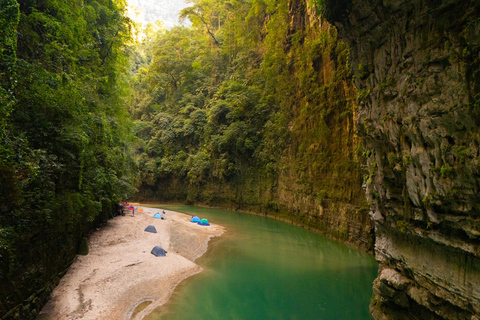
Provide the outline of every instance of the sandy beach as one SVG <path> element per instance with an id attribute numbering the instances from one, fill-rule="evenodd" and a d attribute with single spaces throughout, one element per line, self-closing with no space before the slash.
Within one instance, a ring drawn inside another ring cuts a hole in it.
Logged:
<path id="1" fill-rule="evenodd" d="M 222 234 L 225 230 L 219 225 L 202 226 L 190 222 L 190 215 L 165 210 L 165 220 L 153 218 L 154 214 L 163 210 L 147 207 L 140 207 L 145 211 L 112 218 L 100 229 L 92 233 L 89 238 L 89 254 L 84 256 L 78 255 L 67 273 L 53 291 L 51 300 L 44 307 L 40 315 L 40 319 L 141 319 L 168 300 L 177 284 L 186 278 L 203 270 L 194 261 L 206 252 L 210 238 Z M 166 257 L 156 257 L 150 252 L 158 244 L 167 251 Z M 151 302 L 146 308 L 132 316 L 136 307 L 147 301 Z M 154 225 L 158 233 L 150 233 L 143 230 L 149 225 Z"/>

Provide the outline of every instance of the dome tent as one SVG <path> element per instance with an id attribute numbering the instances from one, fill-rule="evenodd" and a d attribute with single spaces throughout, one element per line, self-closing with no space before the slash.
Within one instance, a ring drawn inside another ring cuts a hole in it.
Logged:
<path id="1" fill-rule="evenodd" d="M 162 217 L 160 213 L 156 213 L 153 217 L 154 218 L 162 219 Z"/>
<path id="2" fill-rule="evenodd" d="M 197 223 L 201 221 L 199 217 L 197 216 L 195 216 L 189 221 L 193 222 L 197 222 Z"/>
<path id="3" fill-rule="evenodd" d="M 157 233 L 155 226 L 151 225 L 150 225 L 146 227 L 144 231 L 153 233 Z"/>
<path id="4" fill-rule="evenodd" d="M 210 224 L 207 219 L 202 219 L 197 223 L 200 225 L 205 226 L 209 226 Z"/>
<path id="5" fill-rule="evenodd" d="M 166 252 L 167 253 L 161 246 L 156 246 L 152 249 L 151 253 L 157 257 L 162 256 L 166 256 Z"/>

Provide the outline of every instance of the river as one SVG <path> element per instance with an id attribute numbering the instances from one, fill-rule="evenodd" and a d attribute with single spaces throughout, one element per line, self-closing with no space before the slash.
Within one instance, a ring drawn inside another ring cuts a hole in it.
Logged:
<path id="1" fill-rule="evenodd" d="M 373 256 L 338 243 L 314 232 L 274 219 L 231 211 L 180 205 L 168 205 L 160 207 L 166 209 L 206 218 L 211 222 L 223 225 L 227 231 L 221 237 L 212 239 L 206 254 L 196 261 L 205 270 L 201 273 L 183 281 L 175 290 L 168 303 L 158 308 L 144 319 L 153 320 L 163 320 L 268 319 L 336 319 L 349 320 L 372 319 L 368 311 L 369 301 L 372 294 L 372 283 L 376 276 L 378 265 Z"/>

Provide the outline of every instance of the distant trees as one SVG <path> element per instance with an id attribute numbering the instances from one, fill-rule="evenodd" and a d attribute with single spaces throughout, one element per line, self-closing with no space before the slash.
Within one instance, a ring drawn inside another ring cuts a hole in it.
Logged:
<path id="1" fill-rule="evenodd" d="M 300 177 L 307 176 L 298 180 L 305 188 L 308 197 L 316 198 L 319 193 L 324 198 L 326 191 L 322 189 L 327 165 L 339 151 L 328 144 L 330 126 L 343 121 L 353 112 L 352 98 L 342 89 L 349 86 L 348 52 L 341 42 L 337 42 L 335 29 L 326 25 L 320 27 L 320 19 L 312 26 L 290 24 L 288 1 L 245 1 L 197 0 L 181 12 L 181 17 L 192 20 L 192 28 L 176 28 L 157 35 L 149 44 L 152 62 L 138 73 L 136 87 L 137 102 L 134 113 L 137 119 L 137 134 L 144 142 L 138 148 L 140 161 L 148 170 L 148 176 L 140 176 L 136 185 L 146 183 L 153 190 L 163 185 L 165 189 L 173 181 L 185 183 L 176 195 L 165 191 L 158 196 L 183 198 L 189 194 L 204 192 L 194 186 L 210 184 L 238 186 L 249 175 L 254 174 L 259 183 L 275 190 L 278 177 L 292 162 Z M 336 146 L 353 143 L 347 138 Z M 323 62 L 332 64 L 325 70 L 321 70 Z M 312 28 L 312 35 L 307 35 L 305 28 Z M 335 168 L 340 162 L 329 165 Z"/>
<path id="2" fill-rule="evenodd" d="M 243 164 L 260 162 L 261 136 L 272 109 L 262 101 L 263 87 L 255 82 L 263 77 L 260 69 L 262 46 L 260 34 L 264 28 L 265 19 L 264 4 L 259 5 L 254 2 L 232 1 L 194 1 L 192 6 L 183 10 L 180 16 L 192 20 L 192 28 L 177 27 L 156 36 L 149 45 L 153 61 L 137 74 L 137 104 L 134 113 L 137 119 L 144 124 L 139 125 L 137 133 L 146 143 L 138 148 L 143 152 L 140 162 L 148 167 L 149 177 L 140 177 L 138 183 L 147 181 L 152 186 L 164 179 L 179 177 L 189 184 L 197 185 L 204 183 L 213 177 L 219 181 L 230 181 Z"/>

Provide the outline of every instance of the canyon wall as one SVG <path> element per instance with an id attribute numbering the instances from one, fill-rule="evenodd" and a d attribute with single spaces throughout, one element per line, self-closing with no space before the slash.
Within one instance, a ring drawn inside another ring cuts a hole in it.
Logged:
<path id="1" fill-rule="evenodd" d="M 356 106 L 355 101 L 356 94 L 348 64 L 349 51 L 345 43 L 337 39 L 337 30 L 319 17 L 312 5 L 303 0 L 282 0 L 275 3 L 277 10 L 259 16 L 257 27 L 262 35 L 244 55 L 251 56 L 253 52 L 262 52 L 260 57 L 245 69 L 251 68 L 263 76 L 261 82 L 246 75 L 236 75 L 246 84 L 261 89 L 262 100 L 237 112 L 244 120 L 235 122 L 227 120 L 237 117 L 232 111 L 223 123 L 213 122 L 214 108 L 220 101 L 234 110 L 236 104 L 222 98 L 223 93 L 199 107 L 205 110 L 212 127 L 218 128 L 243 124 L 242 132 L 237 132 L 235 138 L 228 135 L 228 131 L 203 136 L 200 146 L 205 151 L 204 174 L 194 174 L 202 179 L 191 180 L 194 167 L 192 159 L 175 164 L 186 169 L 177 173 L 163 165 L 169 159 L 146 158 L 145 163 L 152 163 L 150 178 L 141 180 L 135 199 L 140 201 L 175 201 L 212 206 L 269 215 L 315 229 L 332 238 L 369 252 L 373 252 L 373 224 L 368 214 L 369 208 L 362 186 L 363 172 L 361 166 L 363 153 L 355 133 Z M 254 151 L 240 149 L 245 145 L 240 138 L 247 133 Z M 254 130 L 248 130 L 248 124 L 258 122 L 264 116 L 266 122 Z M 216 140 L 225 145 L 232 141 L 230 149 L 213 146 Z M 192 144 L 183 154 L 193 154 L 198 146 Z M 178 138 L 176 146 L 185 144 L 185 139 Z M 167 134 L 158 131 L 154 136 L 162 137 Z M 223 83 L 227 84 L 232 76 L 227 76 Z M 258 110 L 252 117 L 250 109 Z M 223 156 L 216 155 L 221 148 Z M 178 129 L 173 135 L 181 136 Z M 173 114 L 176 120 L 183 117 Z M 169 172 L 161 176 L 162 170 Z"/>
<path id="2" fill-rule="evenodd" d="M 480 198 L 479 194 L 480 144 L 480 2 L 464 0 L 354 0 L 341 7 L 327 1 L 326 18 L 338 28 L 340 37 L 348 43 L 358 97 L 359 108 L 357 122 L 358 134 L 363 140 L 369 174 L 364 185 L 371 208 L 370 214 L 375 223 L 375 255 L 380 264 L 379 277 L 375 280 L 371 311 L 376 319 L 480 319 Z"/>

